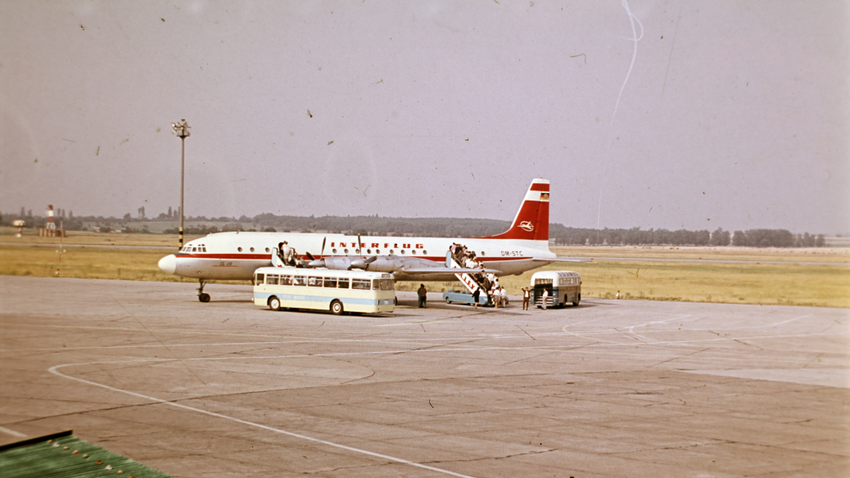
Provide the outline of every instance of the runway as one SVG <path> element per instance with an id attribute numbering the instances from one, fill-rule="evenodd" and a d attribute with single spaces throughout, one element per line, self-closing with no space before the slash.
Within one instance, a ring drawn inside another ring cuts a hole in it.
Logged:
<path id="1" fill-rule="evenodd" d="M 414 292 L 398 292 L 401 304 L 392 315 L 339 317 L 321 313 L 274 312 L 252 305 L 249 286 L 207 285 L 212 302 L 198 303 L 194 284 L 0 276 L 0 443 L 72 428 L 78 437 L 178 477 L 288 476 L 355 477 L 409 476 L 424 477 L 554 476 L 559 477 L 846 476 L 850 467 L 850 309 L 586 299 L 576 308 L 522 311 L 515 299 L 509 309 L 478 309 L 441 303 L 433 292 L 427 308 L 417 309 Z"/>

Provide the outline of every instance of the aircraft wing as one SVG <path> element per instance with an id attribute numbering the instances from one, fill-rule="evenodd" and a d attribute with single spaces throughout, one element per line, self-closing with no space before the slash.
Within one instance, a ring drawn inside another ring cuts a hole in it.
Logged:
<path id="1" fill-rule="evenodd" d="M 489 273 L 500 273 L 501 271 L 495 269 L 467 268 L 430 267 L 402 267 L 395 272 L 411 274 L 445 274 L 449 273 L 453 274 L 464 273 L 468 273 L 472 274 L 484 272 Z"/>
<path id="2" fill-rule="evenodd" d="M 537 262 L 544 262 L 548 263 L 561 262 L 574 262 L 572 263 L 591 262 L 593 259 L 581 258 L 533 258 L 530 260 Z"/>

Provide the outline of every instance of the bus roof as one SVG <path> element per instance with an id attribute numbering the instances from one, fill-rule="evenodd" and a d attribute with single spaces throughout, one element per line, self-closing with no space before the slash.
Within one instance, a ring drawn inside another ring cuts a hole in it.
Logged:
<path id="1" fill-rule="evenodd" d="M 531 280 L 534 281 L 534 279 L 547 279 L 579 277 L 581 276 L 578 272 L 570 271 L 541 271 L 535 273 L 531 276 Z"/>
<path id="2" fill-rule="evenodd" d="M 391 279 L 395 277 L 391 274 L 371 271 L 355 270 L 340 270 L 320 268 L 306 268 L 284 267 L 262 267 L 255 270 L 255 274 L 259 273 L 266 274 L 290 274 L 307 276 L 326 277 L 343 277 L 373 279 Z"/>

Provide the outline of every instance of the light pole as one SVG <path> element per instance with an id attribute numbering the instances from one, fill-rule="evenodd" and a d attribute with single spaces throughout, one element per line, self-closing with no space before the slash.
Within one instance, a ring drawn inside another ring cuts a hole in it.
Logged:
<path id="1" fill-rule="evenodd" d="M 189 131 L 190 128 L 185 119 L 181 119 L 181 123 L 172 123 L 172 130 L 175 135 L 181 138 L 181 182 L 180 205 L 179 243 L 179 249 L 182 249 L 183 245 L 184 229 L 184 181 L 185 159 L 185 138 L 191 135 Z"/>

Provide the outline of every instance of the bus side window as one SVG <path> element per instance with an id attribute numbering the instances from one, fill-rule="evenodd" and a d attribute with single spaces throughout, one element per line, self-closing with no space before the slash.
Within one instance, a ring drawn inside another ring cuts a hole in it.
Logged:
<path id="1" fill-rule="evenodd" d="M 307 285 L 313 287 L 322 287 L 323 283 L 322 282 L 322 278 L 318 277 L 310 276 L 307 280 Z"/>
<path id="2" fill-rule="evenodd" d="M 352 279 L 351 284 L 351 289 L 365 290 L 369 290 L 372 282 L 368 279 Z"/>
<path id="3" fill-rule="evenodd" d="M 264 274 L 260 273 L 256 274 L 256 275 L 254 283 L 256 284 L 260 284 L 264 283 Z"/>
<path id="4" fill-rule="evenodd" d="M 295 275 L 297 276 L 293 276 L 293 284 L 291 285 L 298 286 L 304 286 L 305 284 L 305 277 L 303 276 L 299 276 Z"/>
<path id="5" fill-rule="evenodd" d="M 278 283 L 278 275 L 272 274 L 268 274 L 266 277 L 266 283 L 270 285 L 277 285 Z"/>
<path id="6" fill-rule="evenodd" d="M 338 288 L 344 289 L 348 289 L 349 287 L 349 279 L 347 278 L 339 278 L 338 283 Z"/>
<path id="7" fill-rule="evenodd" d="M 323 281 L 324 283 L 324 287 L 329 288 L 334 288 L 337 286 L 336 282 L 336 278 L 332 277 L 324 277 Z"/>

